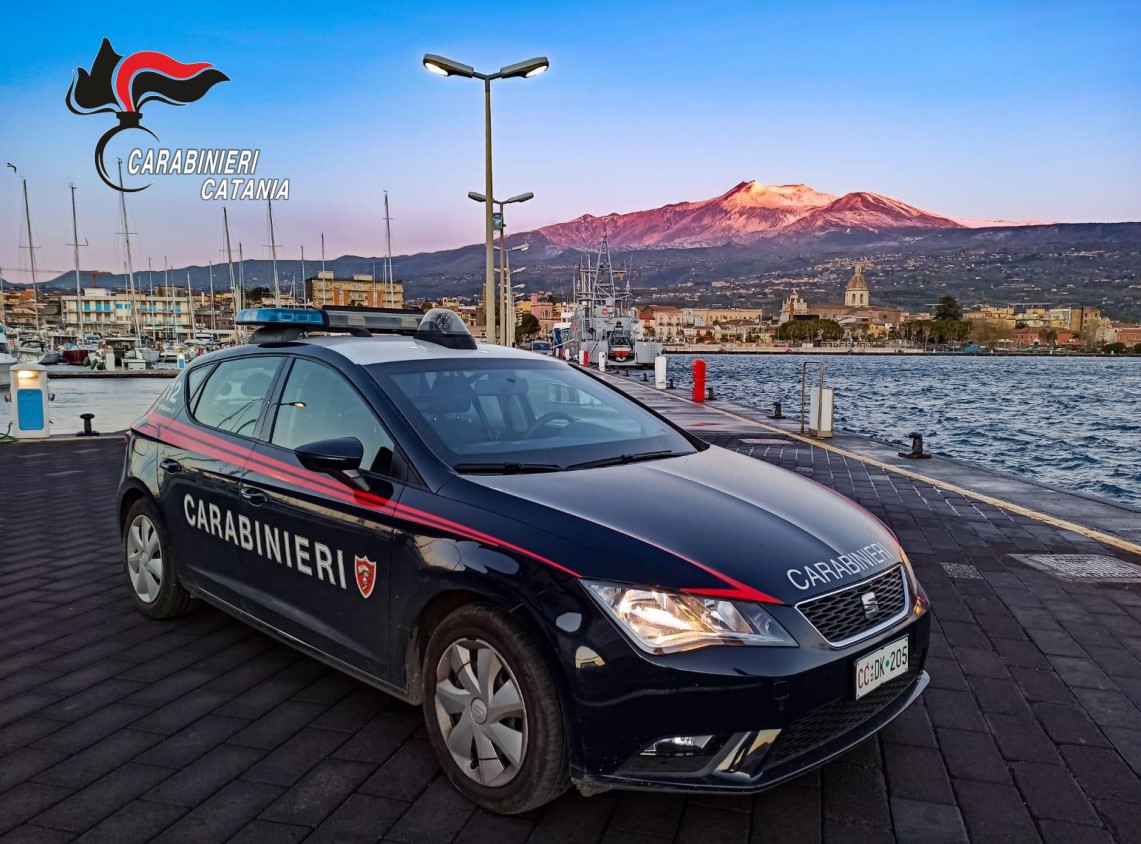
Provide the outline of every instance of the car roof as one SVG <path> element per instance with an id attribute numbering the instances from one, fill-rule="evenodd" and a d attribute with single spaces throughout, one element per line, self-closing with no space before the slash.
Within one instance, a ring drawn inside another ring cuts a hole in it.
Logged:
<path id="1" fill-rule="evenodd" d="M 479 342 L 475 349 L 452 349 L 440 344 L 407 336 L 395 335 L 377 335 L 370 337 L 359 337 L 348 335 L 306 337 L 296 343 L 329 349 L 355 364 L 363 366 L 419 360 L 430 361 L 452 360 L 459 362 L 494 359 L 525 361 L 552 361 L 549 357 L 538 355 L 528 351 Z"/>

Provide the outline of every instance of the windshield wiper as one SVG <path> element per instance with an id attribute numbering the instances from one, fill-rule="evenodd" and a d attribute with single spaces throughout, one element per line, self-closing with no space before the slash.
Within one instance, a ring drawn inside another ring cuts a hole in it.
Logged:
<path id="1" fill-rule="evenodd" d="M 562 467 L 554 464 L 507 462 L 469 462 L 456 464 L 454 468 L 458 473 L 481 474 L 518 474 L 560 471 Z"/>
<path id="2" fill-rule="evenodd" d="M 625 454 L 578 463 L 567 466 L 567 470 L 592 468 L 615 465 L 621 465 L 667 457 L 676 454 L 671 450 L 661 450 L 634 454 Z"/>

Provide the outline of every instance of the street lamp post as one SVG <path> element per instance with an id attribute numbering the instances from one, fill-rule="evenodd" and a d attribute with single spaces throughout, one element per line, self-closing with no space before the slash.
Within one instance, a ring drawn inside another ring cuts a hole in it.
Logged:
<path id="1" fill-rule="evenodd" d="M 503 67 L 496 73 L 484 74 L 467 65 L 433 54 L 425 54 L 423 64 L 426 69 L 438 75 L 480 79 L 484 81 L 485 95 L 484 113 L 485 119 L 485 197 L 493 197 L 491 106 L 491 82 L 496 79 L 517 78 L 529 78 L 545 72 L 550 65 L 546 57 L 537 57 Z M 491 203 L 486 203 L 485 214 L 485 288 L 486 334 L 488 342 L 493 342 L 495 331 L 494 227 Z"/>
<path id="2" fill-rule="evenodd" d="M 506 226 L 503 207 L 507 204 L 526 202 L 534 197 L 533 191 L 514 196 L 502 201 L 493 199 L 487 204 L 485 195 L 474 191 L 468 193 L 469 198 L 475 201 L 484 203 L 489 210 L 497 205 L 500 218 L 500 243 L 498 247 L 493 246 L 493 251 L 498 248 L 501 253 L 500 267 L 501 285 L 506 284 L 508 276 L 505 269 L 507 251 L 526 251 L 527 244 L 505 251 Z M 496 341 L 504 345 L 512 345 L 511 336 L 505 327 L 506 299 L 501 287 L 498 306 L 490 305 L 492 309 L 498 307 L 501 317 L 499 330 L 496 336 Z M 485 296 L 485 302 L 495 302 L 494 279 L 488 291 L 489 296 Z M 494 319 L 489 322 L 489 330 L 494 331 Z M 492 335 L 488 334 L 489 343 Z"/>
<path id="3" fill-rule="evenodd" d="M 525 267 L 512 270 L 509 265 L 509 253 L 513 251 L 525 251 L 527 244 L 504 251 L 502 264 L 504 268 L 501 276 L 503 341 L 505 346 L 513 346 L 515 339 L 516 315 L 514 290 L 522 285 L 516 286 L 512 284 L 515 275 L 525 271 Z"/>

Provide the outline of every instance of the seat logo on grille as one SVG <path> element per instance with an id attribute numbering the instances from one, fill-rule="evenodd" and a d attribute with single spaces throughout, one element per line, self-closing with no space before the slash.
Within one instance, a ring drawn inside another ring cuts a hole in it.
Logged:
<path id="1" fill-rule="evenodd" d="M 879 612 L 879 607 L 874 590 L 861 595 L 861 599 L 866 619 L 873 619 Z"/>

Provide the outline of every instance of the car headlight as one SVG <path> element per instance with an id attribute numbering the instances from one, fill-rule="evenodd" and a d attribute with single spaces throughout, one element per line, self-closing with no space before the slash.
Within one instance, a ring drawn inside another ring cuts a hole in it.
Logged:
<path id="1" fill-rule="evenodd" d="M 796 642 L 759 604 L 693 595 L 650 587 L 640 587 L 596 581 L 583 581 L 588 592 L 642 650 L 656 654 L 668 654 L 714 645 L 797 646 Z"/>

